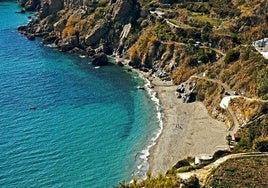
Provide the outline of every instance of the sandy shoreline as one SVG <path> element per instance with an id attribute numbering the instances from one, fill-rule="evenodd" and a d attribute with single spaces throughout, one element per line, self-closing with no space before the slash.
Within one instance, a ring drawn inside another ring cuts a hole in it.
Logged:
<path id="1" fill-rule="evenodd" d="M 154 85 L 154 90 L 158 93 L 158 97 L 161 103 L 164 114 L 164 128 L 162 133 L 158 139 L 157 144 L 153 147 L 149 161 L 150 167 L 149 172 L 154 176 L 159 173 L 163 174 L 180 160 L 188 157 L 189 156 L 194 156 L 200 154 L 213 154 L 216 150 L 227 148 L 225 137 L 227 133 L 227 129 L 224 124 L 210 117 L 203 103 L 199 102 L 189 103 L 187 104 L 178 99 L 175 92 L 177 87 L 173 85 L 168 85 L 164 82 L 157 79 L 152 79 L 152 85 Z"/>
<path id="2" fill-rule="evenodd" d="M 177 87 L 170 82 L 166 82 L 154 77 L 149 76 L 148 74 L 137 70 L 135 70 L 139 75 L 139 76 L 150 80 L 154 91 L 155 91 L 160 102 L 163 113 L 163 130 L 156 143 L 150 151 L 149 164 L 149 172 L 154 176 L 159 173 L 163 174 L 180 160 L 188 157 L 189 156 L 194 156 L 200 154 L 211 154 L 220 149 L 227 148 L 225 137 L 227 133 L 227 128 L 223 123 L 211 118 L 208 114 L 204 105 L 200 102 L 196 102 L 188 104 L 182 102 L 176 95 L 176 89 Z M 125 63 L 126 60 L 119 58 L 114 58 L 118 61 Z"/>

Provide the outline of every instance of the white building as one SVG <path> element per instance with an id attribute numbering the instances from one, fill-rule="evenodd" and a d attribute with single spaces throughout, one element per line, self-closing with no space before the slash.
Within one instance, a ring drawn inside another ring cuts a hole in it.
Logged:
<path id="1" fill-rule="evenodd" d="M 255 40 L 252 44 L 259 53 L 262 54 L 265 59 L 268 59 L 268 38 L 266 38 L 256 41 Z"/>

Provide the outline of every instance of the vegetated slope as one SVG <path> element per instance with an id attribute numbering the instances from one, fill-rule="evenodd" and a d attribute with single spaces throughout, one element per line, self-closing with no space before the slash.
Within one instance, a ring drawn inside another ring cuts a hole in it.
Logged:
<path id="1" fill-rule="evenodd" d="M 169 75 L 173 78 L 174 82 L 178 84 L 186 80 L 193 74 L 201 73 L 207 71 L 209 77 L 217 78 L 228 84 L 233 88 L 243 90 L 247 95 L 263 97 L 265 94 L 259 90 L 260 80 L 258 80 L 258 76 L 262 71 L 266 71 L 267 63 L 250 45 L 254 41 L 263 38 L 268 32 L 267 26 L 268 20 L 267 11 L 268 5 L 268 1 L 224 1 L 220 3 L 218 1 L 208 0 L 210 1 L 198 2 L 173 3 L 172 5 L 161 4 L 155 1 L 141 6 L 141 12 L 143 16 L 138 20 L 142 27 L 141 32 L 145 32 L 150 28 L 150 35 L 145 35 L 149 38 L 154 36 L 155 42 L 150 44 L 148 41 L 138 41 L 130 50 L 130 57 L 142 66 L 146 67 L 151 66 L 158 75 L 163 76 Z M 229 61 L 223 61 L 222 56 L 227 53 L 229 57 L 232 49 L 237 52 L 238 57 Z M 139 49 L 144 43 L 150 47 L 143 49 L 143 54 L 133 53 Z M 251 10 L 250 8 L 246 9 L 245 7 L 255 7 Z M 182 2 L 180 1 L 168 1 L 171 2 Z"/>
<path id="2" fill-rule="evenodd" d="M 209 179 L 207 184 L 208 186 L 217 187 L 267 187 L 268 185 L 267 177 L 268 171 L 268 158 L 266 157 L 246 157 L 248 158 L 231 159 L 227 161 L 216 169 L 212 174 Z"/>
<path id="3" fill-rule="evenodd" d="M 224 84 L 229 86 L 230 90 L 228 91 L 231 95 L 235 91 L 239 94 L 252 98 L 257 98 L 268 99 L 267 75 L 268 71 L 268 60 L 266 60 L 252 47 L 252 42 L 268 36 L 268 16 L 267 14 L 268 2 L 263 0 L 259 1 L 224 1 L 220 3 L 214 0 L 201 1 L 203 2 L 189 1 L 139 1 L 141 4 L 140 17 L 137 21 L 141 26 L 139 37 L 135 43 L 129 50 L 129 55 L 132 64 L 142 69 L 151 69 L 152 72 L 163 79 L 172 79 L 176 85 L 188 80 L 193 75 L 204 76 L 211 79 L 217 80 Z M 219 120 L 226 121 L 227 124 L 231 124 L 231 118 L 220 108 L 219 104 L 225 93 L 225 89 L 215 82 L 196 78 L 191 80 L 197 84 L 195 91 L 197 100 L 203 101 L 212 115 Z M 243 112 L 236 115 L 243 115 L 242 119 L 247 120 L 244 123 L 248 122 L 253 116 L 257 116 L 261 111 L 263 103 L 256 102 L 254 108 L 257 111 L 251 111 Z"/>

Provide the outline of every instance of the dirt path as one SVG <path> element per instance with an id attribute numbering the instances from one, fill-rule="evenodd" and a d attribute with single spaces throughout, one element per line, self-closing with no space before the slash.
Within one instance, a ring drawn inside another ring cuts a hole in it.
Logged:
<path id="1" fill-rule="evenodd" d="M 223 83 L 219 80 L 215 79 L 212 79 L 207 77 L 195 75 L 191 76 L 191 78 L 195 78 L 205 80 L 210 82 L 217 83 L 217 84 L 222 86 L 225 90 L 226 91 L 230 93 L 231 93 L 232 90 L 231 89 L 227 84 Z"/>

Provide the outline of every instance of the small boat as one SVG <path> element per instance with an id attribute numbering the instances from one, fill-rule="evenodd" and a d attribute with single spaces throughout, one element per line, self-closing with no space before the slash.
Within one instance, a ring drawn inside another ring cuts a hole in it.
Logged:
<path id="1" fill-rule="evenodd" d="M 38 108 L 35 106 L 29 106 L 29 109 L 32 110 L 36 110 Z"/>

